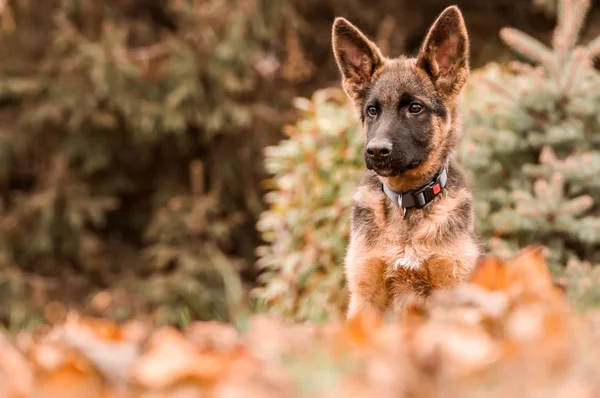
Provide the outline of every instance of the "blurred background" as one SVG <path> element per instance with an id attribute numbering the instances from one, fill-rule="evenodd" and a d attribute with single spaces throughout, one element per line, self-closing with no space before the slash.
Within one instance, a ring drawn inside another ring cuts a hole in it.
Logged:
<path id="1" fill-rule="evenodd" d="M 504 256 L 533 241 L 544 245 L 558 280 L 583 307 L 597 305 L 600 300 L 598 271 L 600 234 L 597 200 L 600 196 L 600 84 L 597 70 L 600 40 L 600 3 L 594 0 L 586 17 L 587 1 L 525 0 L 381 0 L 376 2 L 355 0 L 0 0 L 0 323 L 12 331 L 44 322 L 60 322 L 70 310 L 122 320 L 135 318 L 183 325 L 194 319 L 235 320 L 249 311 L 268 311 L 293 319 L 325 320 L 341 316 L 346 301 L 341 266 L 347 239 L 350 196 L 362 169 L 362 144 L 356 115 L 339 89 L 340 80 L 331 49 L 331 26 L 335 16 L 344 16 L 370 36 L 386 55 L 415 54 L 429 26 L 446 6 L 457 3 L 463 12 L 471 38 L 473 77 L 465 98 L 466 132 L 458 155 L 469 170 L 477 191 L 478 228 L 489 250 Z"/>

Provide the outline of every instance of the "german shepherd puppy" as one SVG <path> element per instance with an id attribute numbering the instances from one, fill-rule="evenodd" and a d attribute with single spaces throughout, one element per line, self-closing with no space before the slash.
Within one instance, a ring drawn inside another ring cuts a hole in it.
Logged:
<path id="1" fill-rule="evenodd" d="M 463 129 L 458 109 L 461 92 L 469 76 L 469 39 L 461 12 L 455 5 L 445 9 L 431 27 L 416 58 L 400 57 L 391 59 L 383 56 L 378 47 L 347 20 L 337 17 L 333 26 L 333 51 L 342 76 L 343 89 L 359 110 L 365 144 L 364 154 L 367 170 L 354 195 L 350 241 L 345 260 L 345 274 L 350 295 L 348 314 L 349 319 L 366 309 L 383 315 L 389 311 L 400 314 L 406 309 L 409 297 L 424 300 L 432 291 L 457 285 L 469 277 L 481 255 L 481 248 L 475 233 L 472 196 L 463 171 L 452 154 Z"/>

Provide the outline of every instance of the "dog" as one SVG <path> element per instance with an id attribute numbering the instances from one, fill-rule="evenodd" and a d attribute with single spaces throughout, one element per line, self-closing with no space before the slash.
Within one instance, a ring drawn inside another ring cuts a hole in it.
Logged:
<path id="1" fill-rule="evenodd" d="M 347 318 L 353 318 L 362 311 L 371 311 L 381 315 L 405 313 L 411 298 L 424 302 L 433 291 L 454 286 L 468 279 L 482 255 L 482 249 L 475 231 L 475 216 L 472 204 L 473 196 L 465 174 L 453 154 L 463 129 L 459 109 L 461 93 L 469 77 L 469 39 L 463 17 L 458 7 L 452 6 L 445 9 L 434 22 L 424 40 L 417 57 L 388 58 L 356 27 L 344 18 L 336 18 L 333 25 L 332 40 L 334 56 L 342 76 L 343 89 L 359 112 L 364 140 L 364 155 L 367 169 L 353 196 L 350 238 L 344 261 L 344 272 L 349 295 Z"/>

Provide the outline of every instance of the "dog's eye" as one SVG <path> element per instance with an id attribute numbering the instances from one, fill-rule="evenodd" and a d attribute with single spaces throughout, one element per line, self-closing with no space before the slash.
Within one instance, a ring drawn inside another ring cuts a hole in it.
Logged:
<path id="1" fill-rule="evenodd" d="M 418 103 L 414 102 L 410 104 L 408 109 L 411 114 L 419 114 L 424 109 L 423 105 L 422 105 Z"/>
<path id="2" fill-rule="evenodd" d="M 367 114 L 372 117 L 373 117 L 377 116 L 378 112 L 377 113 L 377 108 L 373 106 L 369 106 L 367 109 Z"/>

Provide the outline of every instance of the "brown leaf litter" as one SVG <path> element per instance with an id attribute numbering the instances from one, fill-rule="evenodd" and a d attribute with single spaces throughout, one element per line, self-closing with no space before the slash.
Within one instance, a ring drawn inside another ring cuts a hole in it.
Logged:
<path id="1" fill-rule="evenodd" d="M 0 336 L 0 398 L 84 398 L 241 397 L 512 397 L 600 397 L 600 316 L 593 313 L 581 315 L 575 313 L 554 283 L 538 249 L 527 249 L 508 262 L 490 258 L 483 260 L 469 284 L 435 294 L 426 306 L 415 306 L 405 318 L 398 320 L 383 319 L 367 314 L 346 323 L 292 324 L 266 316 L 252 315 L 247 333 L 239 333 L 233 326 L 216 322 L 194 322 L 182 331 L 170 327 L 153 328 L 138 322 L 117 325 L 107 320 L 72 316 L 40 335 L 23 333 L 14 337 Z"/>

